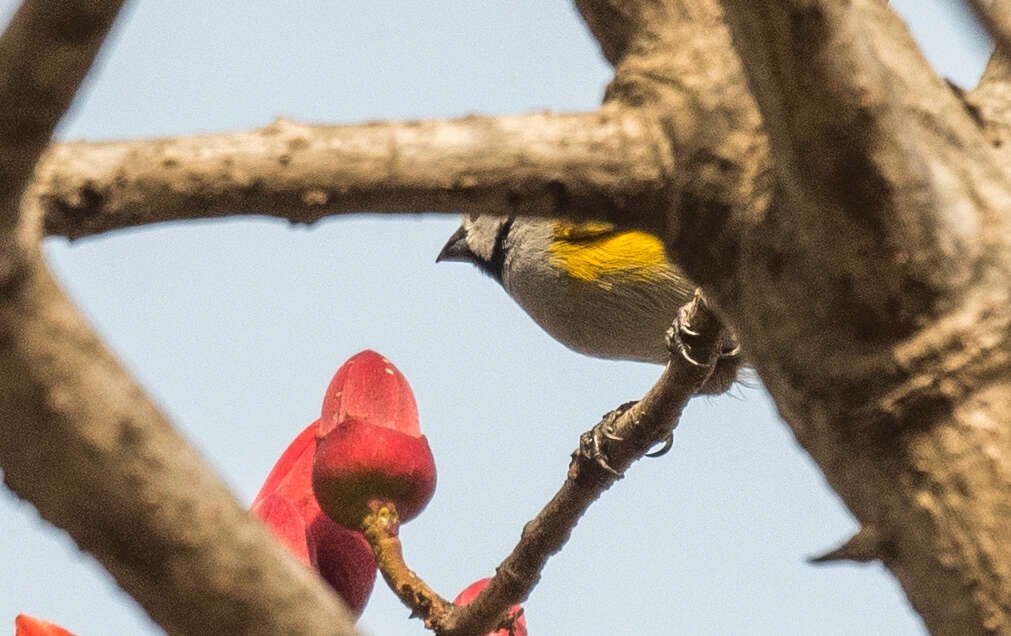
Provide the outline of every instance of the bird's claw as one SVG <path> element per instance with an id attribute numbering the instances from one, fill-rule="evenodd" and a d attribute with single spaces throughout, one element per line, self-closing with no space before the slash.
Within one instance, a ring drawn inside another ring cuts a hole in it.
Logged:
<path id="1" fill-rule="evenodd" d="M 660 457 L 668 453 L 674 444 L 674 432 L 670 431 L 664 438 L 662 447 L 658 450 L 645 453 L 645 457 L 655 458 Z"/>
<path id="2" fill-rule="evenodd" d="M 623 477 L 623 473 L 614 469 L 609 463 L 604 447 L 607 441 L 621 442 L 625 439 L 614 432 L 614 424 L 624 413 L 637 402 L 632 401 L 623 404 L 614 410 L 604 415 L 601 420 L 589 431 L 581 435 L 578 454 L 583 458 L 591 460 L 604 471 L 620 479 Z"/>
<path id="3" fill-rule="evenodd" d="M 700 336 L 701 332 L 691 328 L 690 324 L 701 306 L 705 306 L 706 301 L 700 290 L 696 290 L 694 297 L 688 302 L 681 306 L 672 324 L 665 333 L 665 338 L 668 351 L 672 354 L 676 353 L 691 365 L 698 367 L 707 366 L 706 362 L 696 359 L 692 354 L 692 348 L 691 339 Z M 720 350 L 717 356 L 720 359 L 739 358 L 741 351 L 740 345 L 735 335 L 731 332 L 725 330 L 722 336 L 724 349 Z"/>
<path id="4" fill-rule="evenodd" d="M 679 340 L 677 347 L 678 352 L 684 360 L 694 366 L 699 367 L 705 366 L 700 362 L 693 359 L 688 351 L 688 346 Z"/>
<path id="5" fill-rule="evenodd" d="M 740 344 L 736 342 L 736 338 L 732 341 L 734 346 L 728 349 L 722 350 L 719 354 L 719 358 L 735 358 L 740 356 L 741 352 L 741 348 Z"/>
<path id="6" fill-rule="evenodd" d="M 685 341 L 701 334 L 688 326 L 696 309 L 696 304 L 702 301 L 698 294 L 692 301 L 681 305 L 673 322 L 664 335 L 667 345 L 667 351 L 677 354 L 689 364 L 700 367 L 705 364 L 692 357 L 691 348 Z"/>
<path id="7" fill-rule="evenodd" d="M 682 320 L 679 325 L 679 330 L 681 334 L 691 336 L 699 336 L 701 333 L 692 329 Z M 672 336 L 674 334 L 669 334 Z M 673 327 L 670 328 L 673 329 Z"/>
<path id="8" fill-rule="evenodd" d="M 603 448 L 603 438 L 611 439 L 604 430 L 604 426 L 609 426 L 608 420 L 603 420 L 589 431 L 584 433 L 580 436 L 579 449 L 578 453 L 580 457 L 593 461 L 597 466 L 605 472 L 611 474 L 620 479 L 624 476 L 621 472 L 617 471 L 608 463 L 606 454 Z"/>
<path id="9" fill-rule="evenodd" d="M 617 442 L 625 441 L 625 438 L 614 433 L 611 426 L 604 426 L 600 432 L 600 435 L 609 440 Z"/>

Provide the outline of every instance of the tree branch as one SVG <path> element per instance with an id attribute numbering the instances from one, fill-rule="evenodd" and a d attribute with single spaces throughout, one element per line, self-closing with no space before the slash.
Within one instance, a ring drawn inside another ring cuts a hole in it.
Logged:
<path id="1" fill-rule="evenodd" d="M 634 114 L 608 108 L 597 113 L 561 115 L 541 113 L 519 116 L 485 117 L 328 127 L 303 125 L 282 119 L 259 131 L 142 141 L 54 145 L 40 166 L 31 193 L 45 209 L 47 233 L 75 238 L 149 223 L 240 214 L 269 214 L 297 223 L 311 223 L 329 215 L 351 212 L 407 212 L 446 211 L 497 214 L 582 215 L 633 223 L 663 199 L 657 152 L 649 140 L 660 136 Z"/>
<path id="2" fill-rule="evenodd" d="M 463 636 L 487 633 L 509 623 L 508 609 L 525 600 L 540 578 L 540 573 L 549 558 L 564 546 L 576 524 L 591 504 L 616 482 L 627 468 L 653 447 L 671 436 L 686 402 L 696 394 L 713 372 L 719 354 L 726 346 L 726 331 L 698 292 L 694 299 L 680 309 L 675 326 L 684 339 L 690 338 L 691 349 L 675 350 L 659 379 L 641 400 L 609 413 L 594 429 L 582 436 L 579 449 L 573 453 L 566 480 L 556 494 L 524 529 L 519 543 L 497 569 L 495 576 L 472 602 L 462 607 L 455 606 L 438 595 L 405 564 L 397 532 L 396 513 L 390 514 L 388 506 L 375 510 L 362 528 L 377 555 L 380 570 L 390 587 L 407 606 L 440 636 Z"/>
<path id="3" fill-rule="evenodd" d="M 463 211 L 644 219 L 655 215 L 670 255 L 715 299 L 798 438 L 858 518 L 890 541 L 882 556 L 934 633 L 1000 633 L 1011 625 L 1011 514 L 1007 502 L 1011 478 L 1011 196 L 1004 162 L 951 91 L 929 70 L 904 28 L 881 1 L 821 2 L 724 1 L 745 68 L 735 53 L 715 0 L 585 0 L 578 5 L 616 69 L 603 112 L 595 123 L 554 121 L 551 115 L 334 129 L 302 127 L 283 122 L 258 133 L 174 141 L 56 146 L 28 198 L 44 206 L 48 231 L 75 237 L 155 221 L 281 210 L 279 215 L 299 223 L 350 210 Z M 980 110 L 988 140 L 1008 118 L 1007 98 L 995 91 Z M 994 64 L 971 100 L 1007 81 Z"/>
<path id="4" fill-rule="evenodd" d="M 691 362 L 674 352 L 659 379 L 641 400 L 607 415 L 597 428 L 583 435 L 580 447 L 573 454 L 565 483 L 534 519 L 525 525 L 520 541 L 496 570 L 496 575 L 474 600 L 449 618 L 437 633 L 448 635 L 483 633 L 494 627 L 509 607 L 523 602 L 540 578 L 540 574 L 548 559 L 563 547 L 577 523 L 589 506 L 617 481 L 628 467 L 672 433 L 688 400 L 696 394 L 713 372 L 725 335 L 721 323 L 698 295 L 681 309 L 675 328 L 689 328 L 694 332 Z M 594 445 L 594 438 L 603 445 L 603 456 L 611 470 L 602 468 L 587 445 Z"/>
<path id="5" fill-rule="evenodd" d="M 266 529 L 244 512 L 217 477 L 173 429 L 113 359 L 49 276 L 40 256 L 41 214 L 37 206 L 17 206 L 34 165 L 92 62 L 121 3 L 30 0 L 23 4 L 0 39 L 0 422 L 0 466 L 10 490 L 33 503 L 44 518 L 67 531 L 80 547 L 94 555 L 169 633 L 201 634 L 354 633 L 347 611 L 322 582 L 294 560 Z"/>
<path id="6" fill-rule="evenodd" d="M 903 26 L 882 2 L 778 2 L 722 1 L 745 67 L 728 57 L 718 29 L 699 20 L 696 30 L 640 24 L 628 17 L 613 34 L 592 26 L 609 22 L 604 0 L 579 4 L 596 34 L 625 43 L 608 96 L 628 105 L 646 105 L 660 120 L 678 165 L 672 171 L 665 240 L 670 254 L 716 301 L 793 431 L 864 526 L 874 527 L 895 544 L 883 556 L 933 633 L 1003 633 L 1011 622 L 1011 557 L 998 546 L 1011 545 L 1011 515 L 1006 502 L 1011 486 L 1011 310 L 1011 203 L 1004 160 L 986 143 L 970 114 L 928 67 Z M 647 1 L 622 3 L 622 16 L 637 16 L 661 3 Z M 745 72 L 762 111 L 739 93 Z M 675 26 L 691 21 L 676 13 L 679 2 L 664 3 Z M 983 116 L 1007 117 L 1007 100 Z"/>
<path id="7" fill-rule="evenodd" d="M 1011 519 L 1005 499 L 1011 485 L 1011 437 L 1006 379 L 1011 371 L 1008 303 L 1011 199 L 1005 171 L 966 111 L 927 66 L 900 21 L 881 2 L 751 2 L 724 0 L 727 16 L 770 136 L 775 182 L 773 196 L 738 239 L 735 281 L 729 285 L 718 279 L 713 293 L 741 332 L 742 344 L 798 437 L 863 524 L 884 533 L 897 549 L 884 558 L 933 633 L 943 634 L 1006 632 L 1011 620 L 1011 564 L 998 548 L 1011 540 Z"/>
<path id="8" fill-rule="evenodd" d="M 16 222 L 17 204 L 32 169 L 49 140 L 54 128 L 67 109 L 92 63 L 122 4 L 122 0 L 97 0 L 73 2 L 60 2 L 56 0 L 28 0 L 20 6 L 0 38 L 0 158 L 0 208 L 3 212 L 1 230 L 10 230 Z"/>
<path id="9" fill-rule="evenodd" d="M 722 18 L 719 7 L 709 0 L 645 0 L 634 2 L 619 0 L 575 0 L 575 5 L 592 33 L 601 45 L 605 58 L 614 66 L 619 66 L 627 56 L 643 55 L 659 44 L 667 41 L 670 34 L 683 28 L 696 28 L 705 23 L 720 25 Z"/>
<path id="10" fill-rule="evenodd" d="M 1011 141 L 1011 61 L 1005 49 L 996 48 L 992 54 L 977 87 L 966 95 L 966 101 L 978 114 L 984 128 L 984 133 L 988 141 L 1004 155 L 1010 150 L 1008 142 Z M 987 11 L 987 15 L 1000 16 L 1011 16 L 1011 0 L 996 0 Z M 1003 158 L 1002 165 L 1008 165 L 1007 157 Z"/>
<path id="11" fill-rule="evenodd" d="M 1011 3 L 1006 0 L 994 0 L 988 4 L 981 0 L 968 0 L 968 4 L 985 25 L 987 29 L 995 41 L 997 50 L 1005 56 L 1011 55 Z"/>
<path id="12" fill-rule="evenodd" d="M 967 172 L 994 168 L 984 146 L 978 153 L 966 149 L 983 146 L 979 131 L 949 89 L 932 71 L 917 49 L 903 24 L 888 7 L 874 0 L 851 3 L 823 2 L 751 2 L 724 0 L 728 18 L 771 139 L 776 176 L 782 200 L 811 228 L 819 227 L 826 237 L 849 236 L 848 250 L 832 249 L 828 261 L 811 263 L 812 285 L 831 280 L 826 270 L 846 266 L 854 288 L 849 294 L 836 294 L 835 315 L 862 313 L 861 319 L 877 325 L 891 324 L 897 331 L 912 329 L 939 296 L 965 287 L 973 273 L 968 265 L 977 250 L 975 238 L 955 233 L 944 211 L 954 197 L 965 196 L 978 176 Z M 957 252 L 961 257 L 948 264 L 955 270 L 939 270 L 932 255 L 944 250 Z M 952 158 L 960 153 L 964 167 L 945 167 L 946 175 L 925 157 Z M 940 190 L 934 180 L 941 175 L 954 183 Z M 858 258 L 872 248 L 876 258 Z M 964 162 L 966 153 L 976 161 Z"/>

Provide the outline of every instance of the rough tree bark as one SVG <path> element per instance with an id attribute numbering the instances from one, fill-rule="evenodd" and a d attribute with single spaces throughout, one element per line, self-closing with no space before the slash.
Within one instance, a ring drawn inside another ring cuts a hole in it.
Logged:
<path id="1" fill-rule="evenodd" d="M 934 634 L 1011 634 L 1011 240 L 1011 187 L 1006 170 L 1011 113 L 1007 59 L 995 55 L 977 89 L 960 97 L 929 69 L 898 17 L 880 0 L 576 0 L 577 6 L 616 71 L 599 114 L 557 115 L 326 128 L 279 123 L 261 132 L 160 141 L 56 146 L 39 167 L 25 206 L 40 208 L 46 231 L 73 237 L 163 220 L 262 212 L 302 222 L 353 210 L 484 212 L 599 218 L 648 227 L 663 237 L 672 256 L 702 285 L 740 335 L 745 351 L 798 439 L 864 527 L 859 539 L 832 554 L 834 558 L 882 559 Z"/>
<path id="2" fill-rule="evenodd" d="M 901 21 L 882 3 L 723 2 L 769 135 L 776 190 L 767 207 L 741 220 L 750 239 L 738 243 L 739 259 L 730 283 L 712 282 L 733 317 L 748 315 L 745 341 L 784 416 L 858 519 L 880 539 L 874 552 L 896 575 L 930 630 L 939 633 L 1011 633 L 1011 378 L 1009 374 L 1011 265 L 1009 181 L 996 155 L 969 114 L 920 56 Z M 792 321 L 788 308 L 803 305 L 814 315 Z M 832 252 L 821 250 L 832 239 Z"/>

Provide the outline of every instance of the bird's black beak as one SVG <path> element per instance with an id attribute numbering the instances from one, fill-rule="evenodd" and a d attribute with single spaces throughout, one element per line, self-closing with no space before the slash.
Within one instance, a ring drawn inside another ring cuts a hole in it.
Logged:
<path id="1" fill-rule="evenodd" d="M 466 239 L 466 232 L 463 226 L 457 229 L 444 246 L 436 258 L 436 262 L 447 261 L 476 262 L 476 256 L 471 250 L 467 244 Z"/>

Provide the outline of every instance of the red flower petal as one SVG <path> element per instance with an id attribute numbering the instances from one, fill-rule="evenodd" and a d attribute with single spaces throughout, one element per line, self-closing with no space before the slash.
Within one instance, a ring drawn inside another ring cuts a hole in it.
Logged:
<path id="1" fill-rule="evenodd" d="M 314 560 L 315 555 L 310 555 L 311 549 L 307 539 L 306 524 L 296 507 L 286 499 L 276 494 L 272 494 L 256 502 L 251 509 L 252 513 L 260 518 L 274 533 L 295 555 L 306 567 L 311 567 Z"/>
<path id="2" fill-rule="evenodd" d="M 268 475 L 260 491 L 254 500 L 254 505 L 261 499 L 274 493 L 285 480 L 291 475 L 295 475 L 296 477 L 289 481 L 298 482 L 297 474 L 304 473 L 308 476 L 311 472 L 311 460 L 315 447 L 315 432 L 318 425 L 318 421 L 307 426 L 285 450 Z M 288 494 L 298 483 L 290 483 L 285 485 Z M 305 461 L 304 457 L 308 457 L 308 470 L 299 463 Z M 311 493 L 311 488 L 307 480 L 305 491 Z"/>
<path id="3" fill-rule="evenodd" d="M 15 636 L 75 636 L 73 633 L 53 623 L 24 614 L 18 614 L 15 620 Z"/>
<path id="4" fill-rule="evenodd" d="M 374 425 L 393 429 L 415 437 L 421 436 L 415 399 L 406 379 L 395 366 L 379 354 L 370 350 L 365 350 L 350 358 L 335 374 L 326 391 L 321 411 L 321 421 L 318 437 L 327 434 L 334 425 L 349 418 L 366 421 Z"/>
<path id="5" fill-rule="evenodd" d="M 371 548 L 361 534 L 337 525 L 323 513 L 312 492 L 312 469 L 316 446 L 317 421 L 305 428 L 287 448 L 272 470 L 252 505 L 252 512 L 263 518 L 272 529 L 292 550 L 299 559 L 316 570 L 344 600 L 357 615 L 363 610 L 374 585 L 377 569 Z"/>
<path id="6" fill-rule="evenodd" d="M 314 564 L 320 574 L 343 599 L 356 616 L 364 610 L 373 588 L 377 573 L 377 567 L 371 547 L 361 533 L 347 529 L 335 523 L 320 511 L 314 520 L 310 523 L 308 533 L 311 543 L 315 548 L 315 559 Z"/>

